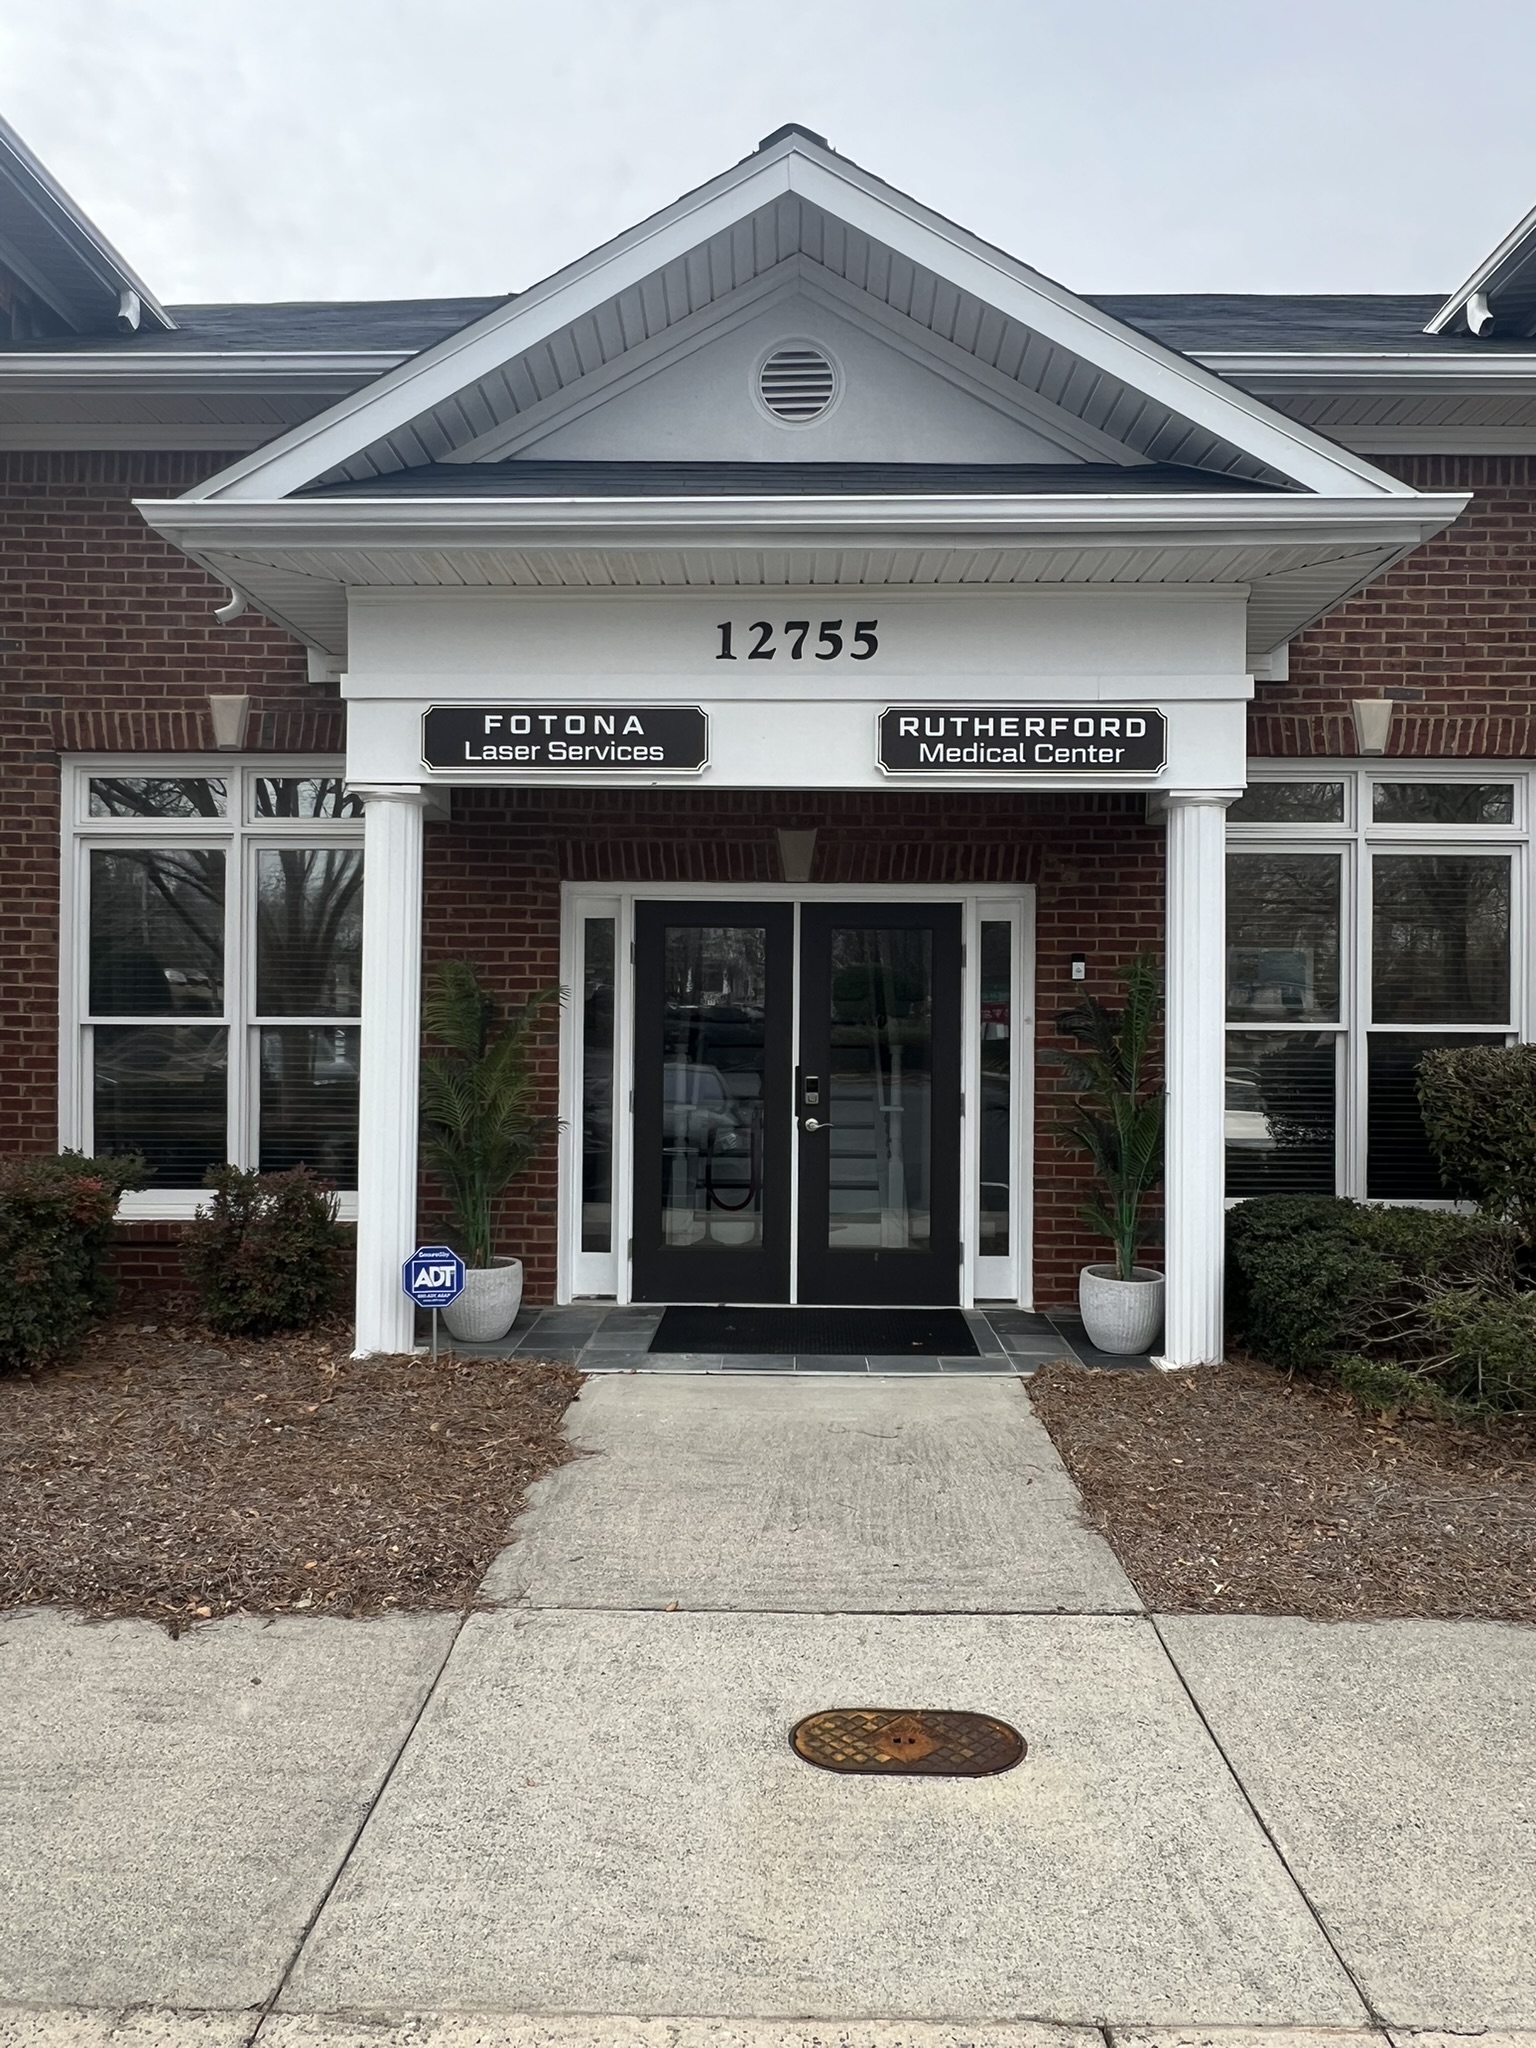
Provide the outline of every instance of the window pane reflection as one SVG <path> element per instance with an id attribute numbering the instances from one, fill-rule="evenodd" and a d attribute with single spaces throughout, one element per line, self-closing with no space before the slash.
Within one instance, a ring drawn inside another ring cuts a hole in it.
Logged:
<path id="1" fill-rule="evenodd" d="M 359 1033 L 356 1027 L 265 1027 L 260 1033 L 260 1166 L 263 1171 L 283 1171 L 302 1165 L 342 1187 L 357 1186 L 358 1072 Z"/>
<path id="2" fill-rule="evenodd" d="M 1425 1133 L 1416 1090 L 1417 1068 L 1425 1052 L 1444 1045 L 1504 1043 L 1502 1036 L 1483 1034 L 1451 1037 L 1427 1034 L 1371 1033 L 1368 1043 L 1367 1197 L 1388 1200 L 1452 1199 L 1456 1192 L 1444 1185 Z"/>
<path id="3" fill-rule="evenodd" d="M 1335 1185 L 1336 1033 L 1271 1032 L 1227 1034 L 1225 1085 L 1226 1194 L 1231 1197 L 1273 1193 L 1333 1193 Z"/>
<path id="4" fill-rule="evenodd" d="M 1510 860 L 1504 856 L 1377 855 L 1373 864 L 1373 1015 L 1377 1022 L 1505 1022 L 1510 1006 L 1509 926 L 1510 910 Z"/>
<path id="5" fill-rule="evenodd" d="M 932 933 L 924 928 L 834 928 L 831 939 L 829 1248 L 833 1250 L 927 1249 L 930 1241 L 932 1017 Z"/>
<path id="6" fill-rule="evenodd" d="M 360 1000 L 362 856 L 360 849 L 287 848 L 261 851 L 257 858 L 257 1010 L 265 1016 L 357 1016 Z"/>
<path id="7" fill-rule="evenodd" d="M 983 1257 L 1008 1255 L 1012 1162 L 1011 1137 L 1011 926 L 1005 921 L 982 921 L 980 928 L 980 1046 L 979 1213 L 978 1252 Z"/>
<path id="8" fill-rule="evenodd" d="M 766 1061 L 766 932 L 762 926 L 667 927 L 663 939 L 663 1240 L 670 1246 L 744 1248 L 762 1243 L 763 1085 Z"/>
<path id="9" fill-rule="evenodd" d="M 98 1153 L 141 1153 L 153 1171 L 152 1187 L 198 1188 L 207 1170 L 226 1161 L 227 1033 L 222 1027 L 167 1025 L 163 1026 L 97 1026 L 94 1031 L 93 1144 Z"/>
<path id="10" fill-rule="evenodd" d="M 582 1250 L 589 1252 L 609 1252 L 612 1247 L 612 1206 L 615 920 L 611 918 L 588 918 L 583 921 L 582 1045 L 583 1049 L 582 1144 Z"/>
<path id="11" fill-rule="evenodd" d="M 223 817 L 227 809 L 226 785 L 222 778 L 129 776 L 125 777 L 91 777 L 89 784 L 88 814 L 93 817 L 164 817 L 168 818 Z"/>
<path id="12" fill-rule="evenodd" d="M 1250 784 L 1242 796 L 1228 808 L 1228 821 L 1242 823 L 1340 823 L 1344 816 L 1344 784 L 1340 781 L 1258 781 Z"/>
<path id="13" fill-rule="evenodd" d="M 1336 1021 L 1339 1015 L 1340 855 L 1241 853 L 1228 855 L 1227 952 L 1228 1016 L 1232 1021 L 1283 1022 Z"/>
<path id="14" fill-rule="evenodd" d="M 1514 792 L 1512 783 L 1482 783 L 1436 782 L 1422 783 L 1376 783 L 1373 788 L 1373 817 L 1377 823 L 1472 825 L 1508 825 L 1514 821 Z"/>
<path id="15" fill-rule="evenodd" d="M 224 1000 L 223 980 L 225 857 L 223 851 L 192 849 L 93 851 L 90 858 L 90 1009 L 97 1016 L 138 1016 L 171 1013 L 222 1015 Z"/>
<path id="16" fill-rule="evenodd" d="M 362 818 L 363 799 L 347 790 L 343 777 L 255 777 L 252 783 L 253 814 L 257 819 L 307 818 Z"/>

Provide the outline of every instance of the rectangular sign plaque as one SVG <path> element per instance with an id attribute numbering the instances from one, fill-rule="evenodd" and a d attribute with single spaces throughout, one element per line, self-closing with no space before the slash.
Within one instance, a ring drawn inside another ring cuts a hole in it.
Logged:
<path id="1" fill-rule="evenodd" d="M 884 709 L 878 723 L 878 762 L 883 771 L 898 774 L 985 772 L 1003 775 L 1050 774 L 1157 773 L 1166 762 L 1166 720 L 1162 711 L 1141 707 L 1018 705 L 986 706 L 912 705 Z"/>
<path id="2" fill-rule="evenodd" d="M 708 761 L 708 718 L 700 706 L 584 706 L 523 704 L 468 708 L 431 706 L 423 714 L 423 762 L 429 768 L 445 770 L 579 771 L 605 773 L 643 771 L 698 772 Z"/>

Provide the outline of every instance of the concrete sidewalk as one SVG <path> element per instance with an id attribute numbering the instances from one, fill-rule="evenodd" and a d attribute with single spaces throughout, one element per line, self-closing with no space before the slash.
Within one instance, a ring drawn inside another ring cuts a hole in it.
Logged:
<path id="1" fill-rule="evenodd" d="M 0 2048 L 104 2043 L 427 2048 L 962 2048 L 1192 2048 L 1270 2039 L 1303 2048 L 1486 2030 L 1536 2036 L 1536 1632 L 1481 1624 L 1348 1624 L 1144 1615 L 1107 1547 L 1079 1521 L 1070 1485 L 1020 1391 L 995 1380 L 665 1380 L 589 1381 L 570 1419 L 583 1456 L 546 1480 L 472 1617 L 215 1623 L 175 1642 L 144 1624 L 85 1625 L 40 1612 L 0 1620 Z M 1003 1715 L 1030 1740 L 1026 1763 L 997 1779 L 837 1778 L 801 1764 L 785 1739 L 795 1718 L 818 1707 L 861 1703 L 966 1706 Z"/>

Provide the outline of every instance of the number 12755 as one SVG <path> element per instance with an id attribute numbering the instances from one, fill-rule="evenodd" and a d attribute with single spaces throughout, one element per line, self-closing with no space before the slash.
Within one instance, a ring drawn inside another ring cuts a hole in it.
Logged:
<path id="1" fill-rule="evenodd" d="M 791 620 L 778 627 L 767 621 L 754 622 L 744 630 L 753 637 L 744 657 L 749 660 L 773 660 L 780 649 L 775 644 L 775 632 L 782 632 L 789 660 L 802 660 L 813 623 L 808 620 Z M 837 659 L 845 650 L 843 619 L 818 621 L 815 640 L 811 643 L 812 657 L 823 662 Z M 877 619 L 857 621 L 853 626 L 847 651 L 853 661 L 870 660 L 878 650 Z M 717 625 L 720 643 L 715 659 L 734 660 L 739 658 L 733 643 L 734 625 L 728 621 Z"/>

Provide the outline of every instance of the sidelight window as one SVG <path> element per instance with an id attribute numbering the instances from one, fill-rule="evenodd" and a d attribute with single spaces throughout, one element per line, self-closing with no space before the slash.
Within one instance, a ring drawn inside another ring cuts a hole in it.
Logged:
<path id="1" fill-rule="evenodd" d="M 1392 770 L 1349 770 L 1321 780 L 1262 768 L 1228 816 L 1228 1024 L 1225 1117 L 1228 1198 L 1267 1192 L 1338 1192 L 1387 1201 L 1444 1201 L 1455 1196 L 1440 1180 L 1420 1118 L 1414 1078 L 1425 1051 L 1444 1045 L 1503 1042 L 1528 1033 L 1519 907 L 1527 883 L 1526 777 L 1439 774 L 1422 766 L 1411 782 Z"/>
<path id="2" fill-rule="evenodd" d="M 198 764 L 89 763 L 65 767 L 64 1026 L 60 1142 L 91 1151 L 142 1153 L 150 1169 L 149 1185 L 125 1200 L 125 1214 L 178 1216 L 195 1209 L 207 1169 L 226 1162 L 277 1170 L 305 1164 L 344 1191 L 356 1189 L 361 973 L 362 819 L 337 767 L 303 764 L 281 777 L 222 757 L 215 773 Z"/>

